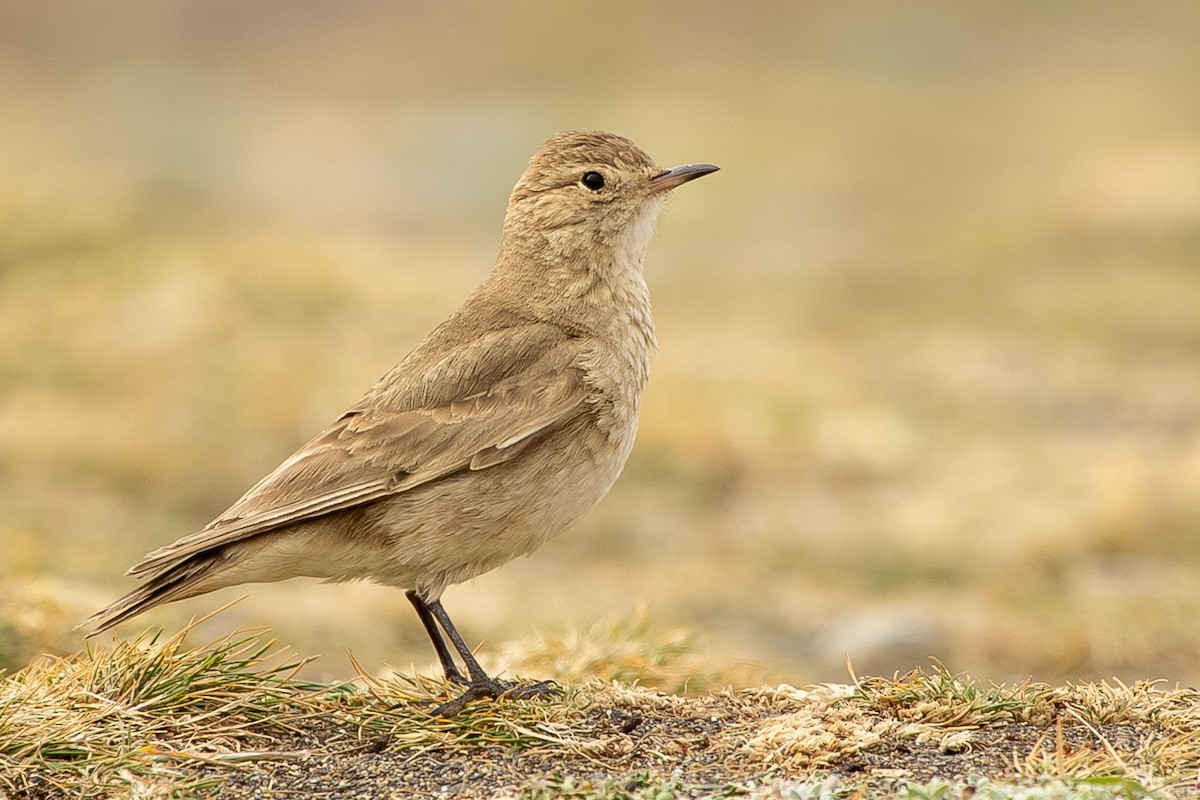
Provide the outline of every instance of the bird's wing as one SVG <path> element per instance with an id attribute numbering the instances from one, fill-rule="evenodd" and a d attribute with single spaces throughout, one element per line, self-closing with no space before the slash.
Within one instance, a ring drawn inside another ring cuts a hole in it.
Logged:
<path id="1" fill-rule="evenodd" d="M 588 396 L 576 349 L 568 338 L 525 360 L 524 366 L 483 388 L 448 402 L 396 411 L 396 396 L 383 403 L 375 391 L 271 472 L 206 528 L 147 555 L 127 573 L 140 576 L 153 575 L 206 550 L 402 492 L 457 471 L 484 469 L 515 457 L 543 435 L 572 417 Z"/>

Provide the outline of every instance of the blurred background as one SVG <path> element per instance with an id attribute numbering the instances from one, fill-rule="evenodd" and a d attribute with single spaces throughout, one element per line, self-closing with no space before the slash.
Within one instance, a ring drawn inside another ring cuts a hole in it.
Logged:
<path id="1" fill-rule="evenodd" d="M 678 192 L 665 212 L 647 269 L 661 337 L 636 449 L 617 488 L 582 524 L 535 555 L 447 592 L 445 603 L 468 639 L 494 655 L 505 643 L 614 623 L 652 632 L 695 631 L 709 665 L 734 665 L 745 682 L 846 680 L 845 653 L 861 675 L 905 672 L 931 658 L 989 680 L 1155 679 L 1200 684 L 1200 3 L 914 3 L 484 2 L 113 2 L 66 4 L 6 0 L 0 21 L 0 665 L 17 668 L 36 652 L 73 652 L 83 645 L 72 625 L 134 584 L 121 573 L 148 550 L 199 528 L 359 396 L 473 288 L 491 267 L 507 195 L 539 141 L 562 127 L 600 127 L 630 136 L 664 165 L 710 161 L 723 171 Z M 323 653 L 316 676 L 349 677 L 348 647 L 368 668 L 428 666 L 432 654 L 411 609 L 396 589 L 293 582 L 227 591 L 158 610 L 118 629 L 130 637 L 152 624 L 173 628 L 245 593 L 251 596 L 206 625 L 214 631 L 261 623 L 302 654 Z"/>

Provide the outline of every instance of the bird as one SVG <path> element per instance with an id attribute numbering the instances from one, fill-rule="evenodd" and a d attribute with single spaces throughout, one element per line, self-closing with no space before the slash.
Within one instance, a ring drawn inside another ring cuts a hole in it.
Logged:
<path id="1" fill-rule="evenodd" d="M 143 583 L 85 621 L 94 635 L 154 607 L 235 585 L 308 576 L 331 582 L 365 580 L 403 589 L 429 637 L 448 682 L 466 689 L 433 711 L 450 717 L 476 699 L 552 693 L 552 681 L 521 687 L 488 676 L 456 629 L 440 600 L 445 589 L 530 553 L 583 517 L 612 487 L 631 452 L 656 337 L 643 267 L 660 211 L 670 190 L 719 169 L 709 163 L 663 168 L 625 136 L 594 130 L 566 130 L 552 135 L 536 150 L 509 197 L 495 266 L 468 299 L 344 413 L 257 483 L 205 528 L 149 553 L 127 572 Z M 463 661 L 464 675 L 449 648 Z"/>

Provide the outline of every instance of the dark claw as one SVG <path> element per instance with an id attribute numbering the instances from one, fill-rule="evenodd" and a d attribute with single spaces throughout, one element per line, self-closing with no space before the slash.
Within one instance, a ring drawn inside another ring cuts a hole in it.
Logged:
<path id="1" fill-rule="evenodd" d="M 563 694 L 563 690 L 552 680 L 545 680 L 529 684 L 521 685 L 510 684 L 509 688 L 504 692 L 504 696 L 516 699 L 531 699 L 535 698 L 559 696 Z"/>
<path id="2" fill-rule="evenodd" d="M 465 707 L 469 703 L 479 699 L 497 697 L 504 692 L 506 687 L 498 681 L 490 680 L 486 682 L 472 683 L 461 695 L 438 706 L 431 712 L 433 716 L 444 717 L 453 717 L 460 713 Z"/>

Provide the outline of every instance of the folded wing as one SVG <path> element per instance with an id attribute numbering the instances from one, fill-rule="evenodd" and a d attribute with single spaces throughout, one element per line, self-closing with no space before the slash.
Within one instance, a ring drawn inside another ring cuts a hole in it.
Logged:
<path id="1" fill-rule="evenodd" d="M 202 552 L 300 522 L 391 496 L 459 471 L 484 469 L 514 458 L 543 435 L 578 414 L 588 393 L 571 339 L 548 342 L 538 339 L 542 345 L 522 359 L 522 367 L 485 387 L 468 386 L 469 394 L 431 406 L 395 410 L 402 402 L 363 401 L 280 465 L 206 528 L 150 553 L 128 573 L 146 578 L 157 575 Z"/>

